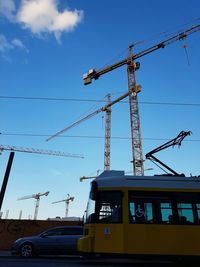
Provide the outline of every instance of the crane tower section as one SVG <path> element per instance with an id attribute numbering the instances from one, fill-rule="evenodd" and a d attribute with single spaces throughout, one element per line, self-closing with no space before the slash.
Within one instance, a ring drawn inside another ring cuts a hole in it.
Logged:
<path id="1" fill-rule="evenodd" d="M 108 94 L 107 97 L 107 106 L 105 110 L 106 110 L 106 118 L 105 135 L 105 140 L 104 157 L 104 170 L 110 170 L 110 146 L 111 130 L 111 106 L 109 105 L 110 103 L 110 94 Z"/>
<path id="2" fill-rule="evenodd" d="M 140 124 L 139 110 L 138 101 L 138 94 L 141 90 L 141 86 L 137 86 L 136 81 L 136 70 L 139 69 L 139 64 L 138 62 L 134 63 L 132 51 L 133 46 L 129 46 L 129 50 L 130 60 L 127 65 L 128 79 L 129 104 L 130 112 L 131 137 L 132 145 L 133 168 L 133 172 L 135 176 L 143 176 L 144 174 L 144 169 L 142 149 L 141 133 Z"/>

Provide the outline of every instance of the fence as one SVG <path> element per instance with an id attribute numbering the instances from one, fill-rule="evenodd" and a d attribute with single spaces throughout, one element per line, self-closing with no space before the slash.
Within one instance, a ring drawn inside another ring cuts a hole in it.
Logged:
<path id="1" fill-rule="evenodd" d="M 0 250 L 5 250 L 10 249 L 10 247 L 14 240 L 21 237 L 35 235 L 33 234 L 38 234 L 44 231 L 49 228 L 57 226 L 72 225 L 82 225 L 82 221 L 64 221 L 40 220 L 16 220 L 4 219 L 0 219 Z"/>

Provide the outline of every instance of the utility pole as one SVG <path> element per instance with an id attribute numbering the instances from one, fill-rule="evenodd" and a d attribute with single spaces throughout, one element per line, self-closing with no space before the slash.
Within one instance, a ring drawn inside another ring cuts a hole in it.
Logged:
<path id="1" fill-rule="evenodd" d="M 9 177 L 10 171 L 11 169 L 14 156 L 15 153 L 14 152 L 10 152 L 10 154 L 6 170 L 3 181 L 0 194 L 0 212 L 1 210 L 3 201 L 7 185 Z"/>

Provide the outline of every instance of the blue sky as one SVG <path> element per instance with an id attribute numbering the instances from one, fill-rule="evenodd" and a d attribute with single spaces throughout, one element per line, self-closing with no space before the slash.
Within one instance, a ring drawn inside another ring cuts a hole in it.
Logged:
<path id="1" fill-rule="evenodd" d="M 170 0 L 166 1 L 156 0 L 117 0 L 86 1 L 38 0 L 0 0 L 0 69 L 1 91 L 0 95 L 1 139 L 0 144 L 43 149 L 48 149 L 84 155 L 84 159 L 21 153 L 16 152 L 2 209 L 4 213 L 9 210 L 9 218 L 18 218 L 20 210 L 23 210 L 22 218 L 27 218 L 34 213 L 34 199 L 16 201 L 20 197 L 50 190 L 49 196 L 41 198 L 38 219 L 45 219 L 49 217 L 65 216 L 65 203 L 50 204 L 54 201 L 65 199 L 68 194 L 75 197 L 74 202 L 70 204 L 69 216 L 82 216 L 86 206 L 89 188 L 89 180 L 79 183 L 79 177 L 95 175 L 98 170 L 103 170 L 104 158 L 104 114 L 100 114 L 65 133 L 63 137 L 58 137 L 46 143 L 46 138 L 88 114 L 101 107 L 105 103 L 85 100 L 103 100 L 109 92 L 113 100 L 127 91 L 127 82 L 126 65 L 104 75 L 90 85 L 84 87 L 82 79 L 83 74 L 92 68 L 98 69 L 117 62 L 127 57 L 129 44 L 139 42 L 134 51 L 136 53 L 145 49 L 182 31 L 200 23 L 199 15 L 200 5 L 199 0 Z M 176 136 L 181 130 L 192 131 L 192 135 L 186 138 L 180 149 L 173 148 L 160 152 L 158 157 L 178 172 L 196 175 L 200 175 L 199 160 L 200 130 L 199 126 L 200 106 L 199 74 L 200 60 L 200 31 L 189 36 L 186 40 L 177 42 L 139 59 L 141 66 L 137 73 L 137 83 L 142 85 L 142 91 L 139 95 L 139 106 L 144 155 L 157 146 Z M 130 171 L 132 167 L 131 162 L 131 147 L 128 103 L 117 103 L 112 109 L 111 169 Z M 5 150 L 1 156 L 1 167 L 0 174 L 3 180 L 9 153 Z M 149 175 L 161 173 L 151 162 L 145 161 L 145 168 L 155 168 L 144 174 Z M 47 98 L 52 100 L 38 99 L 36 98 Z M 186 51 L 182 45 L 187 45 Z"/>

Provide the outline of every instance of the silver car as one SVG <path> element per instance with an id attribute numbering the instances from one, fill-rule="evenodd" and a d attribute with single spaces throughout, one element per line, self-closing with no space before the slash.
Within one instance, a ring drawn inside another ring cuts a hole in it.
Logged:
<path id="1" fill-rule="evenodd" d="M 11 254 L 17 254 L 21 256 L 26 258 L 39 255 L 72 255 L 77 254 L 77 242 L 79 238 L 83 235 L 83 226 L 62 226 L 60 227 L 55 227 L 48 230 L 38 235 L 20 238 L 15 241 L 11 247 Z"/>

